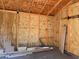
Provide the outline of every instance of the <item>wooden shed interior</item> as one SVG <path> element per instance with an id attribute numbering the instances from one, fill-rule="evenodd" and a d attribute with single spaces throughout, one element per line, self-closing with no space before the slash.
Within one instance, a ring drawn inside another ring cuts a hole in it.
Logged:
<path id="1" fill-rule="evenodd" d="M 79 34 L 79 0 L 0 0 L 0 55 L 3 56 L 4 53 L 13 53 L 18 50 L 19 46 L 20 48 L 22 47 L 27 47 L 26 52 L 28 48 L 37 47 L 54 47 L 58 49 L 58 50 L 62 52 L 62 54 L 66 54 L 73 58 L 78 58 L 79 54 L 79 36 L 78 38 Z M 33 59 L 35 58 L 27 58 L 29 59 Z M 52 58 L 48 57 L 51 59 L 53 59 L 53 56 Z M 39 59 L 38 56 L 36 59 Z M 53 55 L 50 53 L 49 53 L 49 54 Z M 66 57 L 62 58 L 65 59 L 65 58 Z M 23 49 L 25 48 L 21 48 Z M 3 54 L 2 53 L 3 50 Z"/>

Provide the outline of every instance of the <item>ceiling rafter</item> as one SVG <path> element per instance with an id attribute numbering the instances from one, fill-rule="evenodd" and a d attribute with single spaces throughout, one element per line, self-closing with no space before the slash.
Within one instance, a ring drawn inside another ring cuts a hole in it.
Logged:
<path id="1" fill-rule="evenodd" d="M 27 7 L 29 7 L 29 13 L 30 13 L 35 0 L 31 0 L 31 4 Z"/>
<path id="2" fill-rule="evenodd" d="M 59 0 L 55 5 L 47 14 L 48 15 L 59 5 L 62 1 L 63 0 Z"/>
<path id="3" fill-rule="evenodd" d="M 40 13 L 42 13 L 45 7 L 48 2 L 48 0 L 46 0 L 45 4 L 44 5 L 41 9 Z"/>
<path id="4" fill-rule="evenodd" d="M 56 15 L 56 11 L 57 12 L 67 4 L 69 2 L 66 2 L 71 0 L 23 0 L 25 1 L 19 0 L 0 0 L 1 1 L 0 8 L 1 9 L 10 10 L 14 11 L 18 11 L 19 13 L 19 11 L 24 12 L 28 12 L 38 14 L 48 15 L 52 15 L 52 17 L 55 13 Z M 56 8 L 59 6 L 61 6 L 62 5 L 62 7 L 60 7 L 60 9 Z M 28 2 L 27 3 L 27 1 L 28 1 Z"/>
<path id="5" fill-rule="evenodd" d="M 32 3 L 29 9 L 31 8 L 31 10 L 33 5 L 35 1 L 36 0 L 32 0 Z"/>
<path id="6" fill-rule="evenodd" d="M 32 2 L 32 6 L 35 4 L 35 2 L 36 2 L 36 5 L 39 5 L 39 2 L 40 0 L 33 0 L 33 2 Z M 38 12 L 37 14 L 39 14 Z M 37 2 L 36 1 L 37 1 Z M 31 7 L 32 8 L 32 7 Z"/>

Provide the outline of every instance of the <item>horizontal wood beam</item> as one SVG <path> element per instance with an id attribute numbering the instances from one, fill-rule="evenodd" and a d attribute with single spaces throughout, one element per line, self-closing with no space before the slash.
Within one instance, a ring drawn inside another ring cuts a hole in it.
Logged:
<path id="1" fill-rule="evenodd" d="M 59 0 L 55 5 L 47 14 L 48 15 L 59 5 L 62 1 L 63 0 Z"/>

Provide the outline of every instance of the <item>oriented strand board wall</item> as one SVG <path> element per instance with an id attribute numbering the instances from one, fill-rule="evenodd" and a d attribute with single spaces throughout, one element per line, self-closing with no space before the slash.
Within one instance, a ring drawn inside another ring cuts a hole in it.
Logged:
<path id="1" fill-rule="evenodd" d="M 58 39 L 59 35 L 59 20 L 58 20 L 54 17 L 49 17 L 48 22 L 48 31 L 49 41 L 52 45 L 52 43 L 56 46 L 58 47 L 59 43 L 58 44 L 59 37 Z"/>
<path id="2" fill-rule="evenodd" d="M 71 52 L 76 55 L 79 56 L 79 47 L 78 49 L 79 41 L 79 30 L 78 32 L 79 28 L 79 18 L 72 18 L 74 19 L 69 19 L 68 26 L 68 37 L 69 41 L 68 39 L 69 43 L 69 44 L 68 48 L 69 47 L 68 51 Z M 76 3 L 72 5 L 69 6 L 68 13 L 69 16 L 79 15 L 79 2 L 77 3 Z"/>
<path id="3" fill-rule="evenodd" d="M 28 18 L 29 15 L 24 13 L 20 13 L 19 16 L 20 17 L 18 23 L 19 23 L 18 30 L 17 36 L 18 34 L 17 38 L 18 44 L 24 44 L 22 43 L 27 44 L 27 42 L 29 39 L 29 16 Z"/>
<path id="4" fill-rule="evenodd" d="M 50 45 L 48 46 L 54 45 L 54 41 L 57 39 L 58 39 L 56 35 L 58 35 L 57 31 L 58 33 L 58 23 L 59 22 L 55 21 L 54 17 L 50 16 L 49 17 L 42 15 L 31 14 L 20 12 L 19 16 L 20 16 L 19 26 L 18 33 L 18 44 L 23 44 L 24 43 L 29 45 L 27 46 L 31 45 L 29 46 L 36 46 L 43 45 L 47 46 Z"/>
<path id="5" fill-rule="evenodd" d="M 44 16 L 41 16 L 40 19 L 40 40 L 46 45 L 48 45 L 48 30 L 47 23 L 48 17 Z"/>
<path id="6" fill-rule="evenodd" d="M 14 33 L 13 28 L 14 21 L 16 18 L 16 13 L 12 13 L 5 11 L 1 11 L 0 9 L 0 40 L 2 40 L 6 39 L 6 42 L 8 40 L 12 41 L 12 44 L 15 45 L 15 41 L 14 43 L 15 40 L 13 36 L 16 35 L 12 33 Z M 1 41 L 1 43 L 2 43 L 2 42 Z"/>
<path id="7" fill-rule="evenodd" d="M 69 52 L 78 56 L 79 56 L 79 47 L 78 49 L 79 41 L 79 30 L 78 32 L 79 28 L 79 18 L 74 18 L 67 20 L 69 19 L 64 19 L 65 17 L 72 16 L 79 15 L 79 1 L 78 3 L 70 4 L 66 7 L 61 10 L 58 14 L 62 15 L 60 16 L 60 41 L 61 39 L 61 35 L 62 37 L 61 33 L 62 33 L 61 29 L 62 30 L 64 25 L 68 26 L 67 27 L 67 36 L 66 41 L 65 50 Z"/>
<path id="8" fill-rule="evenodd" d="M 59 16 L 57 15 L 52 19 L 55 19 L 51 22 L 52 26 L 51 32 L 52 30 L 53 32 L 53 34 L 49 34 L 54 36 L 52 36 L 53 40 L 53 44 L 57 47 L 59 46 L 59 24 L 60 24 L 59 20 Z"/>
<path id="9" fill-rule="evenodd" d="M 27 46 L 27 44 L 31 46 L 38 46 L 40 44 L 39 41 L 39 16 L 37 15 L 29 14 L 21 12 L 19 15 L 20 17 L 19 23 L 18 36 L 18 43 L 23 43 L 21 44 L 25 43 Z"/>
<path id="10" fill-rule="evenodd" d="M 57 42 L 58 44 L 58 36 L 59 28 L 58 30 L 59 26 L 59 21 L 57 20 L 52 16 L 48 16 L 40 15 L 32 14 L 21 12 L 18 13 L 20 14 L 16 14 L 16 12 L 12 11 L 3 11 L 4 14 L 2 18 L 2 10 L 0 13 L 1 17 L 0 15 L 0 22 L 1 20 L 4 16 L 3 23 L 1 21 L 0 25 L 1 33 L 3 34 L 0 35 L 3 40 L 3 38 L 6 39 L 10 39 L 12 43 L 12 45 L 18 46 L 16 45 L 20 46 L 24 45 L 29 46 L 38 46 L 42 45 L 49 46 L 47 45 L 51 46 L 54 45 L 58 46 L 59 45 L 55 43 Z"/>
<path id="11" fill-rule="evenodd" d="M 68 48 L 69 52 L 75 53 L 74 54 L 79 56 L 79 46 L 78 48 L 79 44 L 79 18 L 74 18 L 76 19 L 70 19 L 68 25 L 68 35 L 69 47 L 68 45 L 69 49 Z"/>
<path id="12" fill-rule="evenodd" d="M 0 30 L 3 22 L 3 12 L 0 11 Z M 0 49 L 2 47 L 1 40 L 0 42 Z M 1 29 L 0 31 L 0 40 L 1 38 Z"/>
<path id="13" fill-rule="evenodd" d="M 15 41 L 16 41 L 16 38 L 14 37 L 15 34 L 14 34 L 15 31 L 13 30 L 15 27 L 13 28 L 13 26 L 15 24 L 15 21 L 16 21 L 16 13 L 4 12 L 5 16 L 4 16 L 4 19 L 5 21 L 3 22 L 4 23 L 4 26 L 3 27 L 5 27 L 5 30 L 7 30 L 7 34 L 6 34 L 8 39 L 12 41 L 12 45 L 15 45 L 16 43 Z M 7 23 L 5 24 L 5 23 Z M 6 25 L 6 27 L 5 26 Z M 5 13 L 6 13 L 6 14 Z M 4 22 L 5 22 L 5 23 Z M 7 27 L 7 28 L 6 28 Z"/>

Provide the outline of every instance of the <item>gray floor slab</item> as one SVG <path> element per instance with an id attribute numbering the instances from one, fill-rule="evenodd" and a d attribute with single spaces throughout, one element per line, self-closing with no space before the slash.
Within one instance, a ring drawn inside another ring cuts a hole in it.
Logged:
<path id="1" fill-rule="evenodd" d="M 70 56 L 65 55 L 67 54 L 63 54 L 57 49 L 53 49 L 55 50 L 42 52 L 37 53 L 33 53 L 33 54 L 21 57 L 11 58 L 0 58 L 1 59 L 75 59 Z"/>

